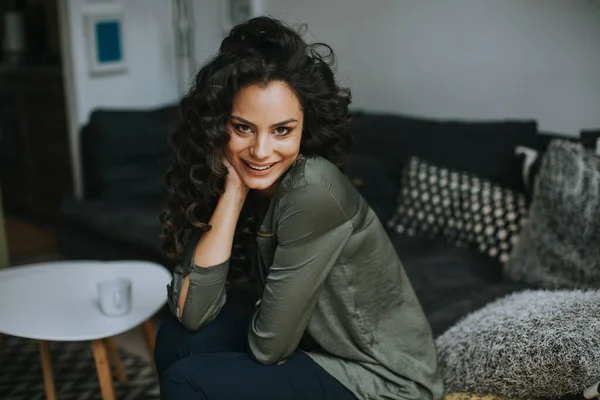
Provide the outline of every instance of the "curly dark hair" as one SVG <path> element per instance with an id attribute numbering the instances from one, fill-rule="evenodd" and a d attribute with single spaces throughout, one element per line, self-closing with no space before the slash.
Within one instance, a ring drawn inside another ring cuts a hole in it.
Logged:
<path id="1" fill-rule="evenodd" d="M 332 68 L 336 61 L 331 47 L 322 43 L 307 44 L 302 38 L 304 25 L 297 31 L 278 20 L 268 17 L 257 17 L 234 27 L 221 44 L 218 53 L 200 69 L 190 90 L 180 102 L 178 120 L 168 139 L 171 150 L 170 166 L 165 176 L 167 204 L 160 218 L 163 226 L 163 251 L 174 262 L 181 256 L 186 235 L 194 228 L 204 232 L 210 229 L 208 222 L 224 189 L 224 183 L 227 170 L 222 161 L 222 151 L 230 139 L 226 126 L 231 114 L 233 101 L 240 88 L 255 84 L 266 85 L 273 81 L 284 81 L 296 95 L 303 110 L 304 120 L 300 151 L 305 157 L 318 156 L 325 157 L 344 171 L 344 153 L 350 140 L 350 113 L 348 107 L 351 101 L 351 92 L 337 85 Z M 253 233 L 247 224 L 239 223 L 236 232 L 244 231 Z M 248 219 L 243 210 L 240 220 Z"/>

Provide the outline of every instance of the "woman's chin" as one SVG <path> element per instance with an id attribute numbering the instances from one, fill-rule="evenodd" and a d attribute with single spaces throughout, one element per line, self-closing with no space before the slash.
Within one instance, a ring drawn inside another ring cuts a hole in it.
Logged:
<path id="1" fill-rule="evenodd" d="M 261 180 L 253 179 L 249 179 L 244 182 L 249 189 L 261 192 L 266 191 L 268 191 L 273 188 L 275 181 L 272 179 L 259 179 Z"/>
<path id="2" fill-rule="evenodd" d="M 269 189 L 273 184 L 273 182 L 246 182 L 247 186 L 252 190 L 261 191 Z"/>

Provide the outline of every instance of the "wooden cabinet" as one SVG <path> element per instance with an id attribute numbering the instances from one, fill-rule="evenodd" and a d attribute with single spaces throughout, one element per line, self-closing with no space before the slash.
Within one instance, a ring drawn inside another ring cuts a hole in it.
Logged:
<path id="1" fill-rule="evenodd" d="M 61 67 L 22 67 L 16 68 L 0 67 L 0 181 L 2 185 L 6 211 L 50 219 L 56 216 L 62 197 L 72 193 L 72 184 L 65 100 Z"/>

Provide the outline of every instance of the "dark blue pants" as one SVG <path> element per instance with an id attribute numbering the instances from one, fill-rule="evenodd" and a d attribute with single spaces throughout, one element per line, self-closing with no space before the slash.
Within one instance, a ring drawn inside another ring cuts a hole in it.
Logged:
<path id="1" fill-rule="evenodd" d="M 174 317 L 168 318 L 160 328 L 157 337 L 154 357 L 160 380 L 161 400 L 206 400 L 210 399 L 229 400 L 282 400 L 286 399 L 311 400 L 329 399 L 334 400 L 357 400 L 352 393 L 305 354 L 298 351 L 288 358 L 286 362 L 280 365 L 263 365 L 254 361 L 247 348 L 247 333 L 249 316 L 230 310 L 226 307 L 214 321 L 195 333 L 187 332 Z"/>

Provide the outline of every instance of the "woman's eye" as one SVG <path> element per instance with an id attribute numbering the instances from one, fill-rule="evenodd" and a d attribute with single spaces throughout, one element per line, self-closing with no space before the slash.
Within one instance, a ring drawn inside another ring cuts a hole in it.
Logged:
<path id="1" fill-rule="evenodd" d="M 277 135 L 285 135 L 289 133 L 290 131 L 290 129 L 286 127 L 277 127 L 275 131 Z"/>
<path id="2" fill-rule="evenodd" d="M 234 126 L 236 130 L 237 130 L 243 133 L 251 133 L 251 127 L 247 125 L 242 124 L 238 124 Z"/>

